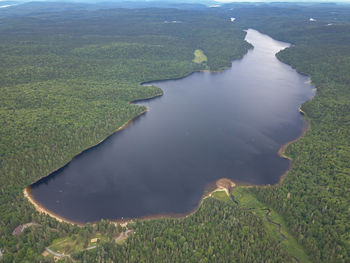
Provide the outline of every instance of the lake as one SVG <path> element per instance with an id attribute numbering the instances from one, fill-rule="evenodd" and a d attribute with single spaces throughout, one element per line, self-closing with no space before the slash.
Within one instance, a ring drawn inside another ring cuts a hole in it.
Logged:
<path id="1" fill-rule="evenodd" d="M 243 58 L 232 63 L 232 67 L 220 73 L 198 72 L 178 80 L 159 81 L 152 83 L 165 91 L 163 96 L 140 103 L 150 108 L 147 113 L 137 118 L 125 129 L 115 134 L 96 147 L 82 153 L 66 166 L 32 185 L 31 195 L 40 205 L 64 218 L 77 222 L 92 222 L 102 218 L 113 220 L 163 214 L 184 213 L 191 211 L 197 207 L 207 185 L 221 178 L 229 178 L 234 181 L 260 185 L 277 183 L 290 164 L 288 160 L 280 157 L 277 152 L 283 144 L 300 136 L 306 123 L 298 109 L 302 103 L 312 98 L 314 93 L 307 77 L 299 74 L 289 66 L 276 59 L 275 54 L 290 45 L 276 40 L 249 28 L 246 38 L 254 47 Z"/>

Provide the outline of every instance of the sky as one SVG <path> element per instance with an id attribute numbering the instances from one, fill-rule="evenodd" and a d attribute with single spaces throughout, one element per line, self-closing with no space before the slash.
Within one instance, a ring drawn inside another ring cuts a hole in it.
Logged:
<path id="1" fill-rule="evenodd" d="M 222 3 L 243 2 L 315 2 L 324 3 L 335 2 L 350 3 L 350 0 L 214 0 L 213 3 L 217 2 Z M 155 1 L 162 2 L 162 0 L 103 0 L 106 2 L 112 2 L 117 1 L 115 2 L 132 1 L 137 1 L 141 2 L 146 1 Z M 22 2 L 43 1 L 51 1 L 49 2 L 56 1 L 63 1 L 61 0 L 18 0 L 16 1 Z M 184 2 L 182 3 L 191 2 L 197 2 L 199 3 L 204 1 L 202 0 L 197 0 L 199 1 L 194 0 L 190 0 L 190 1 L 186 0 L 180 1 L 182 0 L 176 0 L 173 2 Z M 71 0 L 71 2 L 87 2 L 92 1 L 90 0 Z M 10 1 L 8 0 L 0 0 L 0 4 L 3 1 Z M 70 2 L 69 0 L 63 0 L 66 2 Z M 169 2 L 172 0 L 167 0 L 165 1 Z M 208 0 L 204 2 L 211 2 L 209 1 Z"/>
<path id="2" fill-rule="evenodd" d="M 326 3 L 333 2 L 345 2 L 350 3 L 350 0 L 216 0 L 216 2 L 226 3 L 237 2 L 317 2 L 322 3 L 322 2 Z"/>

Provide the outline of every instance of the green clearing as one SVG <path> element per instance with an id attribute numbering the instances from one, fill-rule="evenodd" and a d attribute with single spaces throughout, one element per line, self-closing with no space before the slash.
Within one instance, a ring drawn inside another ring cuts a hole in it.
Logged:
<path id="1" fill-rule="evenodd" d="M 214 192 L 213 192 L 211 196 L 212 197 L 222 201 L 231 202 L 232 202 L 231 198 L 228 196 L 226 191 L 219 190 Z"/>
<path id="2" fill-rule="evenodd" d="M 61 238 L 55 239 L 52 243 L 48 248 L 55 252 L 61 253 L 66 255 L 80 252 L 85 249 L 89 247 L 94 246 L 101 242 L 106 242 L 108 241 L 108 237 L 99 233 L 98 233 L 91 237 L 84 237 L 80 235 L 74 235 L 68 236 Z M 99 239 L 98 240 L 97 242 L 92 242 L 90 241 L 95 238 Z"/>
<path id="3" fill-rule="evenodd" d="M 197 48 L 194 52 L 194 59 L 192 60 L 194 63 L 201 64 L 208 61 L 207 57 L 202 50 L 198 49 Z"/>
<path id="4" fill-rule="evenodd" d="M 76 235 L 72 235 L 72 236 L 61 238 L 54 240 L 52 244 L 48 248 L 55 252 L 67 255 L 73 253 L 73 252 L 77 252 L 83 249 L 84 247 L 84 243 L 83 239 L 79 237 L 79 239 Z"/>
<path id="5" fill-rule="evenodd" d="M 252 210 L 250 211 L 263 220 L 265 226 L 267 231 L 270 235 L 273 238 L 277 241 L 281 241 L 281 236 L 278 231 L 278 226 L 268 222 L 266 218 L 266 205 L 258 200 L 256 196 L 245 186 L 236 186 L 232 192 L 234 199 L 238 202 L 240 207 Z M 281 224 L 281 233 L 285 235 L 286 239 L 282 241 L 281 245 L 284 247 L 289 254 L 297 258 L 304 263 L 311 262 L 308 256 L 305 252 L 303 248 L 298 244 L 296 240 L 289 232 L 286 224 L 281 216 L 274 210 L 269 207 L 271 211 L 269 215 L 270 220 L 277 223 Z"/>

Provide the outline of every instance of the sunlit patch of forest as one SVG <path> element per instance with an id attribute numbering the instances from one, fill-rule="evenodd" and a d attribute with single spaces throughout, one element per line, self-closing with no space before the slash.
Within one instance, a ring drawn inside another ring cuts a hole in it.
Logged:
<path id="1" fill-rule="evenodd" d="M 200 64 L 203 63 L 207 62 L 207 58 L 205 54 L 204 54 L 202 50 L 197 49 L 196 51 L 195 49 L 193 62 Z"/>

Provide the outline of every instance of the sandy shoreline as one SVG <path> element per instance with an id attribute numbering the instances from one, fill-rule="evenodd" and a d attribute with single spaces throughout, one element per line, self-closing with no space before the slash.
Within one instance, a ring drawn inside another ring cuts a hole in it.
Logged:
<path id="1" fill-rule="evenodd" d="M 171 213 L 151 215 L 146 216 L 137 218 L 130 218 L 114 220 L 107 220 L 110 222 L 116 224 L 126 225 L 135 221 L 136 220 L 150 220 L 168 218 L 185 218 L 193 214 L 198 210 L 202 203 L 205 199 L 212 196 L 214 192 L 221 191 L 225 191 L 228 196 L 230 196 L 231 191 L 236 185 L 231 179 L 221 178 L 215 182 L 216 188 L 203 195 L 197 207 L 192 210 L 192 211 L 184 213 Z M 23 190 L 24 197 L 33 205 L 37 212 L 48 215 L 53 218 L 60 222 L 68 223 L 74 225 L 83 226 L 87 223 L 76 222 L 65 218 L 53 212 L 39 204 L 31 195 L 30 192 L 31 191 L 30 186 Z M 91 223 L 97 223 L 95 222 L 88 222 Z"/>
<path id="2" fill-rule="evenodd" d="M 293 166 L 293 160 L 291 159 L 286 155 L 285 154 L 286 149 L 293 143 L 297 141 L 305 135 L 308 130 L 309 130 L 310 126 L 309 122 L 305 119 L 305 124 L 302 128 L 302 132 L 301 133 L 298 137 L 293 140 L 286 143 L 281 146 L 278 152 L 278 155 L 283 158 L 288 159 L 290 162 L 289 168 L 282 174 L 280 178 L 278 183 L 275 185 L 277 185 L 281 184 L 284 179 L 287 175 L 290 170 Z M 306 114 L 299 106 L 299 111 L 305 118 Z"/>
<path id="3" fill-rule="evenodd" d="M 220 178 L 215 183 L 215 188 L 208 191 L 208 193 L 204 193 L 197 207 L 191 211 L 186 213 L 171 213 L 152 215 L 148 215 L 143 217 L 135 218 L 129 218 L 114 220 L 108 220 L 112 223 L 119 224 L 126 224 L 134 222 L 136 220 L 149 220 L 169 218 L 185 218 L 193 214 L 198 210 L 202 203 L 205 199 L 212 196 L 214 192 L 221 191 L 225 191 L 228 196 L 230 196 L 231 190 L 237 184 L 230 179 L 224 178 Z M 39 204 L 30 194 L 30 186 L 23 189 L 24 196 L 35 208 L 39 213 L 43 213 L 48 215 L 54 218 L 60 222 L 64 222 L 75 225 L 84 226 L 86 223 L 76 222 L 70 220 L 60 216 Z M 302 133 L 297 138 L 282 145 L 278 151 L 278 155 L 286 159 L 290 160 L 290 164 L 288 169 L 282 174 L 277 185 L 281 184 L 284 179 L 287 175 L 293 165 L 292 161 L 289 157 L 284 154 L 289 145 L 295 142 L 305 135 L 310 126 L 306 119 L 305 125 L 302 129 Z M 133 120 L 147 112 L 147 108 L 146 110 L 127 122 L 119 128 L 112 134 L 106 138 L 95 145 L 83 151 L 77 155 L 73 157 L 71 161 L 77 156 L 90 149 L 98 145 L 107 139 L 111 136 L 123 129 L 127 127 Z M 302 111 L 301 107 L 299 107 L 299 111 L 304 117 L 306 113 Z M 245 187 L 251 187 L 257 185 L 248 185 Z M 52 174 L 51 172 L 50 174 L 41 178 L 41 179 L 46 177 Z M 259 186 L 262 187 L 268 187 L 266 186 Z M 58 168 L 56 171 L 61 168 Z"/>
<path id="4" fill-rule="evenodd" d="M 80 226 L 84 225 L 84 223 L 72 221 L 58 215 L 46 208 L 41 205 L 32 197 L 30 193 L 31 191 L 31 185 L 23 189 L 23 194 L 26 199 L 33 205 L 37 212 L 46 214 L 54 218 L 60 222 L 64 222 L 75 225 L 80 225 Z M 73 158 L 63 166 L 56 169 L 49 173 L 48 175 L 40 177 L 37 181 L 33 183 L 33 184 L 49 176 L 71 162 L 72 161 L 78 156 L 102 143 L 109 138 L 118 132 L 124 129 L 136 119 L 144 114 L 149 110 L 147 109 L 146 109 L 136 116 L 125 123 L 116 130 L 111 134 L 97 143 L 73 156 Z M 163 95 L 163 92 L 152 97 L 143 99 L 141 100 L 146 100 L 158 97 Z M 134 100 L 136 101 L 131 101 L 129 104 L 138 102 L 140 100 Z"/>
<path id="5" fill-rule="evenodd" d="M 230 197 L 231 189 L 237 185 L 231 180 L 226 178 L 222 178 L 216 181 L 216 188 L 203 195 L 197 207 L 188 213 L 174 214 L 165 214 L 151 215 L 138 218 L 131 218 L 116 220 L 107 220 L 112 223 L 125 224 L 138 220 L 147 220 L 167 218 L 184 218 L 194 214 L 198 210 L 202 203 L 206 198 L 211 197 L 214 192 L 221 191 L 225 191 Z M 46 214 L 54 218 L 60 222 L 65 222 L 70 224 L 83 226 L 86 223 L 75 222 L 58 215 L 39 204 L 30 194 L 31 190 L 30 186 L 23 189 L 24 196 L 34 207 L 38 212 Z M 278 151 L 278 155 L 291 161 L 290 162 L 289 168 L 281 175 L 279 181 L 276 185 L 280 184 L 293 166 L 293 162 L 289 157 L 284 154 L 289 145 L 303 137 L 309 128 L 309 124 L 306 119 L 306 125 L 302 129 L 302 133 L 297 138 L 282 145 Z M 124 129 L 137 118 L 146 113 L 148 109 L 145 110 L 119 127 L 118 129 L 104 139 L 75 155 L 67 164 L 71 162 L 75 158 L 81 154 L 97 146 L 118 132 Z M 181 79 L 198 72 L 208 72 L 215 73 L 220 72 L 228 67 L 217 71 L 203 70 L 192 72 L 184 76 L 178 78 L 157 80 L 142 83 L 139 85 L 147 85 L 155 82 L 173 80 Z M 129 103 L 136 103 L 151 99 L 162 96 L 163 92 L 160 93 L 155 95 L 155 96 L 143 99 L 132 101 Z M 39 178 L 36 182 L 51 175 L 53 173 L 65 166 L 56 169 L 47 175 Z M 229 181 L 228 185 L 218 183 L 222 180 L 227 180 Z M 299 106 L 299 112 L 305 117 L 305 112 Z M 266 187 L 268 186 L 249 185 L 245 187 L 257 186 L 258 187 Z M 299 71 L 298 74 L 308 75 Z M 312 84 L 311 78 L 307 81 Z M 234 61 L 242 58 L 232 60 Z"/>
<path id="6" fill-rule="evenodd" d="M 279 150 L 278 151 L 278 155 L 282 157 L 290 160 L 290 158 L 284 154 L 289 145 L 295 142 L 305 135 L 309 128 L 309 124 L 306 120 L 306 123 L 303 128 L 302 126 L 302 131 L 300 135 L 296 138 L 291 141 L 287 142 L 281 146 Z"/>
<path id="7" fill-rule="evenodd" d="M 45 208 L 37 202 L 34 199 L 30 194 L 30 186 L 39 181 L 49 176 L 71 162 L 75 158 L 85 152 L 97 146 L 118 132 L 124 129 L 136 119 L 146 113 L 148 109 L 145 110 L 133 118 L 128 121 L 111 134 L 97 143 L 93 145 L 88 148 L 83 150 L 77 154 L 69 161 L 64 165 L 54 170 L 47 175 L 41 177 L 23 190 L 24 196 L 34 207 L 39 213 L 44 213 L 56 219 L 60 222 L 65 222 L 70 224 L 81 225 L 85 225 L 84 223 L 71 221 L 60 216 Z M 141 82 L 140 85 L 145 86 L 154 85 L 151 83 L 157 82 L 182 79 L 199 72 L 205 72 L 218 73 L 226 69 L 232 67 L 232 62 L 230 66 L 228 66 L 216 71 L 206 70 L 208 69 L 200 70 L 196 70 L 182 76 L 176 78 L 168 79 L 164 79 Z M 183 217 L 189 215 L 179 214 L 167 215 L 160 215 L 148 216 L 140 218 L 121 220 L 115 220 L 117 221 L 110 220 L 111 222 L 118 223 L 129 222 L 135 220 L 142 220 L 162 218 L 168 217 L 175 218 Z M 155 98 L 163 96 L 163 92 L 162 89 L 160 93 L 148 98 L 134 100 L 129 102 L 129 104 L 135 104 Z M 190 214 L 194 213 L 198 208 L 206 196 L 202 197 L 199 206 L 189 213 Z M 241 59 L 248 53 L 246 53 L 241 57 L 233 60 Z"/>
<path id="8" fill-rule="evenodd" d="M 48 215 L 53 218 L 60 222 L 64 222 L 75 225 L 83 225 L 82 223 L 74 222 L 64 218 L 45 208 L 36 202 L 34 198 L 30 195 L 31 190 L 30 187 L 26 187 L 23 191 L 24 196 L 35 208 L 39 213 Z"/>

